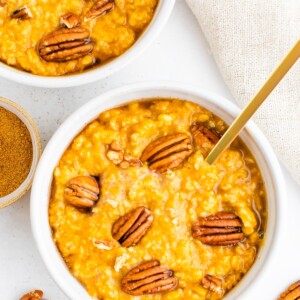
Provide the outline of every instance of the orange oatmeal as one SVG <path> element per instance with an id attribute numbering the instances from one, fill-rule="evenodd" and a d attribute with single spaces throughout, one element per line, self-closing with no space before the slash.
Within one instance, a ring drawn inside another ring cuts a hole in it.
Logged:
<path id="1" fill-rule="evenodd" d="M 241 140 L 237 139 L 229 149 L 225 151 L 214 165 L 207 165 L 205 157 L 228 127 L 221 119 L 197 104 L 175 99 L 157 99 L 140 102 L 136 102 L 104 112 L 87 126 L 73 141 L 60 160 L 54 172 L 49 210 L 49 218 L 54 240 L 71 273 L 80 281 L 90 295 L 96 299 L 135 299 L 135 295 L 145 299 L 220 299 L 239 282 L 252 266 L 263 243 L 267 214 L 265 189 L 261 175 L 255 160 Z"/>
<path id="2" fill-rule="evenodd" d="M 10 1 L 0 0 L 0 60 L 6 64 L 31 73 L 44 76 L 58 76 L 82 71 L 107 62 L 121 55 L 133 45 L 150 23 L 154 15 L 158 0 L 95 0 L 91 1 L 81 0 L 62 0 L 58 2 L 54 0 L 14 0 Z"/>

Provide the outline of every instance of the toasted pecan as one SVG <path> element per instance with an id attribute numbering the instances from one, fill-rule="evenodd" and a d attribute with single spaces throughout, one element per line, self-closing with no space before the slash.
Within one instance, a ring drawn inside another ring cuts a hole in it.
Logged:
<path id="1" fill-rule="evenodd" d="M 205 217 L 199 218 L 197 222 L 192 226 L 192 236 L 200 241 L 204 244 L 215 246 L 231 246 L 235 245 L 244 240 L 244 235 L 242 231 L 242 227 L 243 225 L 241 219 L 233 213 L 223 212 L 219 212 L 219 213 Z"/>
<path id="2" fill-rule="evenodd" d="M 121 146 L 118 141 L 113 141 L 108 147 L 106 154 L 107 158 L 116 165 L 122 168 L 122 169 L 126 169 L 129 167 L 138 167 L 142 166 L 142 162 L 137 158 L 131 155 L 125 153 L 124 149 Z"/>
<path id="3" fill-rule="evenodd" d="M 114 224 L 112 228 L 112 234 L 113 238 L 117 240 L 121 245 L 125 247 L 129 247 L 134 245 L 138 243 L 146 233 L 151 225 L 153 221 L 153 215 L 150 210 L 143 206 L 141 206 L 128 213 L 117 220 Z"/>
<path id="4" fill-rule="evenodd" d="M 64 196 L 65 200 L 74 206 L 80 208 L 91 208 L 98 200 L 100 191 L 98 182 L 93 177 L 87 176 L 78 176 L 71 179 L 67 184 L 64 192 Z"/>
<path id="5" fill-rule="evenodd" d="M 113 164 L 118 165 L 123 161 L 124 157 L 124 152 L 121 150 L 114 150 L 110 148 L 107 151 L 106 155 L 107 157 Z"/>
<path id="6" fill-rule="evenodd" d="M 218 142 L 221 136 L 222 135 L 213 128 L 209 128 L 200 123 L 195 123 L 191 125 L 190 129 L 195 143 L 197 147 L 199 147 L 204 156 L 206 156 L 217 142 Z"/>
<path id="7" fill-rule="evenodd" d="M 31 12 L 31 11 L 27 5 L 25 5 L 14 11 L 13 12 L 11 16 L 12 19 L 17 19 L 26 20 L 32 18 L 33 16 Z"/>
<path id="8" fill-rule="evenodd" d="M 282 293 L 278 299 L 279 300 L 295 300 L 300 299 L 300 280 L 290 285 L 286 291 Z"/>
<path id="9" fill-rule="evenodd" d="M 114 243 L 111 241 L 105 240 L 101 240 L 94 238 L 92 240 L 92 244 L 97 248 L 101 250 L 110 250 L 114 247 Z"/>
<path id="10" fill-rule="evenodd" d="M 80 18 L 79 16 L 75 14 L 70 12 L 63 15 L 60 19 L 60 23 L 64 26 L 68 28 L 73 28 L 79 25 L 80 23 Z"/>
<path id="11" fill-rule="evenodd" d="M 136 296 L 141 295 L 162 293 L 171 291 L 175 289 L 178 285 L 178 279 L 174 276 L 174 272 L 166 267 L 161 266 L 159 260 L 150 260 L 142 263 L 130 270 L 123 278 L 121 282 L 121 286 L 122 290 L 128 294 Z"/>
<path id="12" fill-rule="evenodd" d="M 115 3 L 115 1 L 113 0 L 99 0 L 95 2 L 95 3 L 91 8 L 86 14 L 85 17 L 85 21 L 87 21 L 90 19 L 105 15 L 107 13 L 114 9 Z"/>
<path id="13" fill-rule="evenodd" d="M 169 135 L 161 137 L 156 140 L 148 145 L 144 150 L 141 157 L 142 162 L 148 162 L 150 170 L 154 170 L 159 173 L 163 173 L 167 171 L 167 170 L 171 170 L 181 166 L 185 159 L 191 155 L 193 151 L 191 141 L 189 136 L 185 133 L 176 133 L 178 134 Z"/>
<path id="14" fill-rule="evenodd" d="M 137 158 L 133 156 L 128 154 L 124 154 L 124 160 L 118 165 L 122 168 L 125 169 L 131 166 L 132 167 L 138 167 L 142 166 L 142 162 Z"/>
<path id="15" fill-rule="evenodd" d="M 26 294 L 19 299 L 21 300 L 41 300 L 43 296 L 43 292 L 40 290 L 35 290 L 33 291 L 32 291 Z"/>
<path id="16" fill-rule="evenodd" d="M 93 50 L 93 46 L 90 40 L 90 31 L 87 29 L 79 26 L 72 28 L 61 28 L 54 31 L 48 34 L 40 41 L 38 49 L 39 54 L 41 58 L 48 62 L 66 62 L 72 60 L 78 59 L 87 55 Z"/>
<path id="17" fill-rule="evenodd" d="M 222 292 L 223 294 L 222 287 L 222 281 L 221 279 L 211 275 L 207 274 L 203 279 L 202 282 L 202 286 L 207 289 L 213 292 L 221 294 Z"/>

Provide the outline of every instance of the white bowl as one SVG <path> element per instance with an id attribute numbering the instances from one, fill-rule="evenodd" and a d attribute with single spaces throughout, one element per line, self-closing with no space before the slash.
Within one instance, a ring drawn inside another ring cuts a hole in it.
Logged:
<path id="1" fill-rule="evenodd" d="M 48 218 L 48 208 L 53 171 L 60 158 L 72 140 L 87 124 L 98 116 L 101 112 L 137 99 L 162 97 L 167 98 L 176 98 L 188 100 L 199 104 L 221 117 L 229 125 L 240 112 L 238 108 L 224 98 L 198 88 L 175 83 L 143 83 L 117 89 L 101 95 L 87 103 L 68 118 L 56 132 L 48 144 L 37 168 L 31 195 L 31 220 L 34 237 L 43 260 L 52 276 L 64 292 L 73 300 L 87 300 L 91 298 L 80 284 L 72 275 L 67 268 L 53 241 Z M 285 188 L 280 166 L 270 145 L 259 129 L 253 122 L 249 122 L 241 134 L 241 138 L 245 141 L 255 157 L 260 168 L 266 187 L 268 203 L 268 222 L 265 237 L 265 244 L 259 253 L 256 261 L 252 268 L 237 286 L 227 295 L 224 299 L 236 299 L 250 284 L 270 263 L 270 257 L 276 252 L 284 215 L 284 200 Z"/>
<path id="2" fill-rule="evenodd" d="M 79 74 L 52 77 L 35 75 L 17 69 L 0 62 L 0 76 L 7 79 L 23 84 L 31 86 L 51 88 L 60 88 L 77 86 L 93 82 L 106 77 L 116 72 L 124 67 L 141 54 L 143 50 L 145 50 L 159 33 L 166 23 L 172 11 L 175 1 L 176 0 L 160 0 L 153 19 L 145 31 L 132 47 L 123 54 L 110 62 L 103 65 Z"/>

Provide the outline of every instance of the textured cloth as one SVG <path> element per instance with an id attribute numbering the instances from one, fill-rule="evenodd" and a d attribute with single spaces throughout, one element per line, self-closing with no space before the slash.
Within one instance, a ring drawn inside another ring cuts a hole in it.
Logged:
<path id="1" fill-rule="evenodd" d="M 226 82 L 241 108 L 254 96 L 270 74 L 277 66 L 284 56 L 300 37 L 300 0 L 186 0 L 194 13 L 207 39 L 219 68 Z M 298 61 L 261 107 L 255 114 L 254 119 L 271 143 L 277 154 L 296 180 L 300 185 L 300 61 Z"/>

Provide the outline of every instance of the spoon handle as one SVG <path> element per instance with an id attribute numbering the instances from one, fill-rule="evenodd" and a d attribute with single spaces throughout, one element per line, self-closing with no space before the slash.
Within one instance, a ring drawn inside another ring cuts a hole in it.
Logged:
<path id="1" fill-rule="evenodd" d="M 215 146 L 209 154 L 206 159 L 209 164 L 213 164 L 224 150 L 228 148 L 234 139 L 236 138 L 247 122 L 253 115 L 260 106 L 278 84 L 286 74 L 292 66 L 293 66 L 300 56 L 300 39 L 298 41 L 267 80 L 265 83 L 254 97 L 248 104 L 241 113 L 234 121 L 223 136 Z"/>

